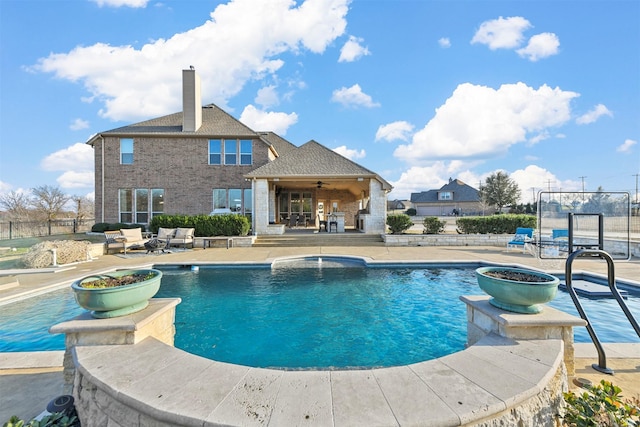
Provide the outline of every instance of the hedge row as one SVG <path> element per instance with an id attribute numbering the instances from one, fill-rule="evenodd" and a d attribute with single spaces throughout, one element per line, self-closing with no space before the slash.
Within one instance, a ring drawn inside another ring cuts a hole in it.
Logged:
<path id="1" fill-rule="evenodd" d="M 537 220 L 535 216 L 523 214 L 505 214 L 503 215 L 498 215 L 479 217 L 463 217 L 456 220 L 458 231 L 462 234 L 514 234 L 517 227 L 536 228 Z"/>
<path id="2" fill-rule="evenodd" d="M 101 233 L 105 231 L 116 231 L 122 229 L 129 229 L 140 228 L 145 231 L 145 224 L 137 224 L 115 223 L 107 223 L 101 222 L 103 223 L 97 223 L 92 226 L 91 231 L 93 232 L 97 232 Z"/>
<path id="3" fill-rule="evenodd" d="M 222 236 L 246 236 L 250 229 L 250 224 L 248 218 L 240 214 L 225 214 L 223 215 L 197 215 L 193 216 L 181 215 L 161 215 L 153 217 L 149 227 L 152 232 L 156 233 L 160 227 L 169 228 L 175 228 L 179 227 L 188 228 L 195 228 L 195 236 L 201 237 Z"/>

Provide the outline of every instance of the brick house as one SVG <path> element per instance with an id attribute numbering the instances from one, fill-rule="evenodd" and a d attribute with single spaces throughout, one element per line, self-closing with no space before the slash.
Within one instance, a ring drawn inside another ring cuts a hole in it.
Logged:
<path id="1" fill-rule="evenodd" d="M 256 132 L 213 104 L 202 106 L 200 94 L 200 79 L 194 70 L 183 70 L 183 111 L 96 134 L 87 143 L 94 147 L 95 170 L 95 221 L 148 224 L 155 214 L 207 214 L 219 208 L 250 216 L 254 234 L 280 234 L 285 232 L 284 224 L 294 215 L 303 215 L 311 226 L 315 226 L 329 214 L 334 212 L 344 217 L 344 226 L 368 233 L 384 233 L 386 220 L 386 194 L 393 188 L 381 177 L 314 141 L 309 142 L 299 147 L 272 132 Z"/>
<path id="2" fill-rule="evenodd" d="M 457 179 L 450 179 L 448 183 L 437 190 L 430 190 L 411 194 L 411 202 L 416 211 L 417 215 L 426 216 L 470 215 L 482 214 L 482 206 L 480 202 L 479 192 L 474 188 Z"/>

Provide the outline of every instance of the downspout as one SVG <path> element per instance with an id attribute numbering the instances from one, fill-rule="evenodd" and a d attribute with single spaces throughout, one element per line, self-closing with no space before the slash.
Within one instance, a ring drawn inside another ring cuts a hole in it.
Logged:
<path id="1" fill-rule="evenodd" d="M 101 137 L 101 222 L 105 223 L 105 162 L 104 157 L 105 153 L 104 142 L 104 138 L 101 134 L 100 139 Z"/>

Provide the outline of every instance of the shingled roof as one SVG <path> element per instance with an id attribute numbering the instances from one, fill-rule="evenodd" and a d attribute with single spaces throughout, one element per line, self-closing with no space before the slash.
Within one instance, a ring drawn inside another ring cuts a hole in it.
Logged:
<path id="1" fill-rule="evenodd" d="M 391 188 L 390 184 L 385 181 L 375 173 L 363 167 L 322 145 L 312 140 L 294 150 L 290 150 L 271 162 L 260 167 L 244 176 L 248 178 L 260 178 L 283 177 L 287 178 L 304 177 L 315 177 L 320 178 L 328 176 L 341 177 L 377 177 L 385 187 Z"/>
<path id="2" fill-rule="evenodd" d="M 285 139 L 281 137 L 273 132 L 269 131 L 270 132 L 258 132 L 264 141 L 272 145 L 279 157 L 280 156 L 291 151 L 297 149 L 298 147 Z"/>
<path id="3" fill-rule="evenodd" d="M 411 194 L 411 203 L 419 203 L 442 202 L 438 197 L 438 194 L 444 192 L 452 192 L 452 199 L 446 201 L 453 202 L 478 202 L 479 200 L 478 190 L 466 184 L 460 180 L 456 179 L 450 181 L 438 190 L 430 190 Z"/>
<path id="4" fill-rule="evenodd" d="M 162 136 L 180 136 L 182 137 L 190 135 L 212 137 L 218 137 L 231 136 L 241 138 L 255 138 L 259 136 L 257 133 L 223 110 L 214 104 L 210 104 L 202 107 L 202 125 L 196 132 L 186 132 L 182 130 L 182 112 L 172 114 L 110 130 L 98 134 L 93 137 L 87 142 L 92 145 L 99 136 L 151 136 L 155 135 Z"/>

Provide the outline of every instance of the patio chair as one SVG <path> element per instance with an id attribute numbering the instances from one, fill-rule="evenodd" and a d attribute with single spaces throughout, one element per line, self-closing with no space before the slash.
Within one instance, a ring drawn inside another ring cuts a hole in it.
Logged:
<path id="1" fill-rule="evenodd" d="M 298 215 L 291 215 L 289 218 L 289 226 L 290 228 L 294 228 L 297 224 L 298 220 Z"/>
<path id="2" fill-rule="evenodd" d="M 552 229 L 552 239 L 555 246 L 557 246 L 559 251 L 568 251 L 568 229 Z"/>
<path id="3" fill-rule="evenodd" d="M 177 227 L 175 234 L 169 241 L 167 245 L 168 246 L 172 245 L 177 246 L 182 245 L 183 248 L 186 249 L 189 243 L 193 249 L 195 228 L 185 228 Z"/>
<path id="4" fill-rule="evenodd" d="M 507 249 L 513 248 L 522 248 L 524 254 L 527 251 L 529 244 L 533 242 L 533 228 L 528 228 L 518 227 L 513 237 L 507 244 Z"/>
<path id="5" fill-rule="evenodd" d="M 305 215 L 299 215 L 297 221 L 297 226 L 300 226 L 306 228 L 307 224 L 307 219 Z"/>

